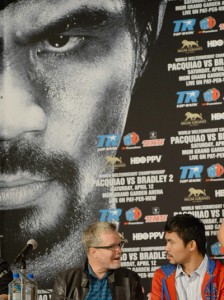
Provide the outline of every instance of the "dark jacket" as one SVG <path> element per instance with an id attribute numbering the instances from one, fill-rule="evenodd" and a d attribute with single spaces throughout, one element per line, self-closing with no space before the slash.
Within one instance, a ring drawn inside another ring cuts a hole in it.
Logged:
<path id="1" fill-rule="evenodd" d="M 66 297 L 76 300 L 84 300 L 87 294 L 90 283 L 90 277 L 87 271 L 87 263 L 81 268 L 74 268 L 60 273 L 56 276 L 52 298 L 52 300 L 62 300 Z M 128 269 L 124 268 L 120 268 L 113 270 L 111 270 L 108 276 L 108 282 L 111 292 L 113 300 L 140 300 L 144 299 L 143 290 L 140 281 L 140 277 L 134 272 Z"/>
<path id="2" fill-rule="evenodd" d="M 11 270 L 8 264 L 4 259 L 0 258 L 0 295 L 4 294 L 8 294 L 8 285 L 13 279 L 12 271 Z"/>

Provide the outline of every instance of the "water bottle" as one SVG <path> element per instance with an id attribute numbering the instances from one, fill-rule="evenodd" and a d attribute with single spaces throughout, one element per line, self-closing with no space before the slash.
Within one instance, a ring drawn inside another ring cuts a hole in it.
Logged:
<path id="1" fill-rule="evenodd" d="M 9 283 L 8 288 L 9 286 L 9 300 L 21 300 L 21 282 L 20 275 L 18 273 L 14 273 L 13 276 L 13 280 Z"/>
<path id="2" fill-rule="evenodd" d="M 26 300 L 37 300 L 37 285 L 34 279 L 34 278 L 33 274 L 29 273 L 27 274 L 26 287 Z"/>

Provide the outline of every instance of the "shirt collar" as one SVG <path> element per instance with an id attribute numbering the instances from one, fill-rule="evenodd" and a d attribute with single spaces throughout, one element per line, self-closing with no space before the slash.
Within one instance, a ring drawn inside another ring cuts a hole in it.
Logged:
<path id="1" fill-rule="evenodd" d="M 198 275 L 200 275 L 204 273 L 206 271 L 208 263 L 208 259 L 207 255 L 205 255 L 203 260 L 199 266 L 195 271 Z"/>
<path id="2" fill-rule="evenodd" d="M 195 273 L 200 276 L 202 274 L 206 271 L 208 262 L 208 259 L 207 255 L 205 255 L 203 260 L 197 269 L 193 272 L 192 273 L 192 274 Z M 176 278 L 182 275 L 186 274 L 183 270 L 181 265 L 179 263 L 177 266 L 175 277 Z"/>
<path id="3" fill-rule="evenodd" d="M 177 266 L 175 277 L 176 278 L 184 274 L 184 272 L 181 265 L 179 263 Z"/>
<path id="4" fill-rule="evenodd" d="M 88 267 L 87 265 L 88 269 L 88 273 L 92 276 L 96 278 L 98 277 L 96 275 L 92 269 L 92 268 L 88 262 Z M 102 279 L 106 278 L 108 275 L 108 271 L 103 277 Z"/>

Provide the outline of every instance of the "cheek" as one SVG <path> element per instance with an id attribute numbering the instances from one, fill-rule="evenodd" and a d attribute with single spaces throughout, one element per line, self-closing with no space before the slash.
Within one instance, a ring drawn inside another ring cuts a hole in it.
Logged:
<path id="1" fill-rule="evenodd" d="M 109 132 L 120 133 L 123 129 L 129 107 L 131 86 L 130 87 L 131 78 L 130 73 L 123 76 L 119 74 L 115 75 L 109 72 L 105 68 L 97 72 L 80 70 L 78 79 L 74 75 L 70 76 L 66 72 L 66 77 L 61 78 L 55 76 L 53 81 L 51 78 L 47 95 L 47 99 L 50 104 L 50 109 L 48 115 L 48 127 L 46 139 L 54 139 L 55 148 L 57 144 L 61 139 L 65 142 L 64 146 L 66 149 L 72 147 L 74 143 L 88 137 L 90 145 L 92 138 L 96 139 L 97 135 L 106 134 Z M 73 74 L 71 71 L 69 74 Z M 90 130 L 92 134 L 90 136 Z"/>
<path id="2" fill-rule="evenodd" d="M 118 66 L 116 60 L 113 65 L 113 58 L 112 61 L 105 61 L 100 63 L 96 66 L 81 65 L 63 65 L 58 73 L 57 69 L 48 76 L 45 72 L 44 79 L 47 89 L 47 93 L 48 101 L 51 106 L 51 110 L 63 112 L 72 112 L 82 110 L 90 110 L 96 106 L 103 98 L 106 102 L 110 98 L 110 102 L 121 103 L 121 97 L 125 95 L 128 91 L 130 95 L 133 80 L 132 75 L 132 66 L 124 63 L 122 69 L 119 65 Z"/>
<path id="3" fill-rule="evenodd" d="M 135 76 L 134 73 L 135 60 L 133 48 L 130 38 L 126 33 L 122 37 L 122 44 L 117 41 L 115 47 L 107 54 L 93 62 L 80 62 L 74 57 L 62 59 L 58 59 L 51 57 L 45 65 L 41 59 L 37 60 L 36 72 L 36 76 L 45 88 L 45 104 L 48 120 L 48 125 L 45 137 L 46 144 L 51 144 L 52 148 L 63 147 L 64 150 L 69 152 L 80 151 L 74 148 L 74 142 L 79 149 L 88 138 L 88 145 L 95 145 L 97 135 L 104 134 L 108 134 L 108 132 L 121 133 L 125 123 Z"/>
<path id="4" fill-rule="evenodd" d="M 175 251 L 175 255 L 178 257 L 180 257 L 184 256 L 185 251 L 184 251 L 183 247 L 176 247 Z"/>
<path id="5" fill-rule="evenodd" d="M 111 100 L 116 103 L 120 103 L 122 95 L 128 92 L 130 94 L 133 86 L 135 75 L 135 54 L 133 48 L 133 44 L 129 34 L 124 31 L 116 39 L 116 41 L 110 41 L 107 51 L 97 51 L 97 46 L 94 52 L 99 52 L 96 57 L 89 55 L 88 60 L 80 59 L 79 53 L 67 56 L 59 56 L 51 54 L 45 57 L 39 57 L 35 54 L 31 55 L 31 61 L 33 64 L 33 72 L 35 73 L 36 81 L 40 81 L 46 88 L 47 92 L 47 97 L 46 101 L 50 104 L 51 111 L 63 113 L 67 113 L 70 111 L 87 110 L 93 108 L 101 98 L 109 99 L 111 91 L 117 92 L 117 97 L 113 97 Z"/>

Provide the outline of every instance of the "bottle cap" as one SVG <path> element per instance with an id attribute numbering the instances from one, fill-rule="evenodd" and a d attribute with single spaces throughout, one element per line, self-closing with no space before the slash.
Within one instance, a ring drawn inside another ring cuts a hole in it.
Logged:
<path id="1" fill-rule="evenodd" d="M 32 273 L 28 273 L 27 276 L 28 279 L 33 279 L 34 277 Z"/>
<path id="2" fill-rule="evenodd" d="M 20 277 L 19 273 L 13 273 L 13 279 L 18 279 Z"/>

